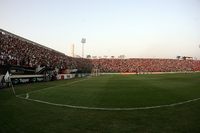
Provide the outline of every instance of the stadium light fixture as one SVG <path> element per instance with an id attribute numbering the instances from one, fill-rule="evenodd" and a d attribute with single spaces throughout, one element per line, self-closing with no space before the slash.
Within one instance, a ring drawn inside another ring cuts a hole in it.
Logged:
<path id="1" fill-rule="evenodd" d="M 86 38 L 82 38 L 81 42 L 82 44 L 82 58 L 84 58 L 84 45 L 86 42 Z"/>

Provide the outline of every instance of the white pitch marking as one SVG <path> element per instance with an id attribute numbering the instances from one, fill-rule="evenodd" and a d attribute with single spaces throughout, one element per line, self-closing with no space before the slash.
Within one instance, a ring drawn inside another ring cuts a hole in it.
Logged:
<path id="1" fill-rule="evenodd" d="M 162 105 L 154 106 L 139 107 L 127 108 L 107 108 L 95 107 L 79 106 L 65 104 L 61 104 L 49 102 L 35 99 L 32 99 L 28 97 L 29 98 L 20 96 L 24 94 L 19 94 L 21 95 L 16 95 L 17 98 L 19 98 L 27 100 L 36 102 L 50 105 L 64 107 L 72 108 L 77 109 L 94 110 L 111 111 L 124 111 L 139 110 L 143 110 L 154 109 L 168 107 L 173 107 L 175 106 L 184 104 L 197 101 L 200 100 L 200 98 L 193 99 L 181 102 L 179 102 L 171 104 Z M 81 79 L 83 80 L 78 80 L 73 82 L 60 85 L 58 86 L 62 86 L 74 84 L 74 83 L 79 82 L 86 80 L 88 79 Z M 31 92 L 29 92 L 29 94 L 32 93 L 48 89 L 54 88 L 55 86 L 53 87 L 48 87 L 40 90 L 36 90 Z"/>
<path id="2" fill-rule="evenodd" d="M 50 105 L 64 107 L 72 108 L 77 109 L 93 110 L 111 111 L 124 111 L 139 110 L 143 110 L 154 109 L 168 107 L 173 107 L 175 106 L 184 104 L 200 100 L 200 98 L 193 99 L 181 102 L 179 102 L 171 104 L 162 105 L 154 106 L 139 107 L 127 108 L 107 108 L 95 107 L 79 106 L 64 104 L 59 104 L 45 101 L 34 99 L 29 98 L 27 99 L 21 96 L 17 95 L 16 97 L 27 100 L 36 102 Z"/>
<path id="3" fill-rule="evenodd" d="M 72 82 L 59 85 L 45 88 L 37 90 L 30 91 L 29 94 L 42 91 L 45 90 L 51 89 L 55 87 L 60 87 L 73 84 L 78 82 L 82 82 L 83 81 L 88 80 L 88 78 L 91 78 L 89 77 L 87 78 L 81 79 L 82 80 L 77 80 Z M 19 94 L 18 96 L 25 95 L 23 94 Z"/>

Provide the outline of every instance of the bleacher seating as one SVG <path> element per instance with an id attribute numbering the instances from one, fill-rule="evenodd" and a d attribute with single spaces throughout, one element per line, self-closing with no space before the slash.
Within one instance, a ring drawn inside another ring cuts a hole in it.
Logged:
<path id="1" fill-rule="evenodd" d="M 198 60 L 186 60 L 168 59 L 145 59 L 133 58 L 131 59 L 96 59 L 92 60 L 92 64 L 94 65 L 94 68 L 96 68 L 100 69 L 101 72 L 121 72 L 130 73 L 139 71 L 142 72 L 171 72 L 190 71 L 200 71 L 200 61 Z"/>
<path id="2" fill-rule="evenodd" d="M 141 59 L 137 58 L 127 59 L 93 59 L 73 58 L 54 50 L 33 42 L 20 37 L 0 29 L 0 65 L 3 66 L 9 65 L 14 66 L 36 68 L 39 66 L 42 67 L 47 67 L 52 69 L 56 68 L 60 70 L 67 69 L 77 69 L 81 72 L 89 72 L 93 69 L 100 69 L 101 72 L 126 72 L 128 73 L 140 71 L 143 72 L 166 72 L 189 71 L 200 71 L 200 60 L 189 60 L 167 59 Z"/>

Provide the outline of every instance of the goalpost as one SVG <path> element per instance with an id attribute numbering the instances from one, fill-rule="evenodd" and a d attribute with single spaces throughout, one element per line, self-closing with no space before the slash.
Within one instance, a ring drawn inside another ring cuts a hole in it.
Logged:
<path id="1" fill-rule="evenodd" d="M 16 92 L 11 79 L 10 74 L 8 71 L 7 72 L 4 77 L 4 80 L 6 84 L 6 86 L 10 88 L 12 93 L 13 93 L 14 96 L 17 96 Z M 29 91 L 27 86 L 27 92 L 25 98 L 28 99 L 29 97 Z"/>
<path id="2" fill-rule="evenodd" d="M 12 86 L 11 87 L 12 91 L 15 96 L 16 96 L 15 90 L 12 83 L 9 72 L 7 70 L 7 72 L 4 77 L 5 82 L 8 87 Z"/>
<path id="3" fill-rule="evenodd" d="M 100 69 L 92 69 L 91 76 L 99 76 L 100 74 Z"/>

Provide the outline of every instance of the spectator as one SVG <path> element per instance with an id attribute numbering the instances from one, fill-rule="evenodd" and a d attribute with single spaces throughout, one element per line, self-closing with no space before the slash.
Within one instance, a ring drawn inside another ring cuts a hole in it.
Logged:
<path id="1" fill-rule="evenodd" d="M 92 59 L 74 58 L 67 56 L 62 53 L 56 51 L 42 46 L 29 41 L 27 41 L 19 37 L 12 35 L 0 32 L 0 65 L 10 65 L 23 66 L 35 68 L 38 66 L 46 66 L 53 69 L 57 67 L 60 71 L 64 69 L 78 69 L 83 72 L 90 72 L 92 68 L 98 69 L 102 72 L 124 72 L 128 73 L 137 72 L 167 72 L 188 71 L 200 71 L 200 60 L 188 60 L 166 59 L 141 59 L 137 58 L 129 59 Z"/>

